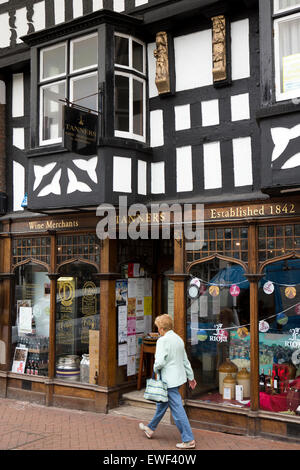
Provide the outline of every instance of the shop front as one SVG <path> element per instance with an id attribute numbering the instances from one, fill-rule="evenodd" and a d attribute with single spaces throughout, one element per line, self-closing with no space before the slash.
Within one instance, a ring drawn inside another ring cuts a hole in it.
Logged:
<path id="1" fill-rule="evenodd" d="M 204 240 L 98 240 L 95 229 L 99 219 L 88 213 L 36 217 L 3 221 L 1 237 L 1 267 L 0 392 L 2 397 L 23 399 L 43 404 L 103 412 L 118 406 L 123 393 L 137 388 L 141 345 L 145 336 L 154 331 L 154 318 L 167 311 L 174 319 L 174 329 L 184 339 L 198 385 L 194 391 L 182 390 L 189 416 L 193 426 L 227 432 L 298 439 L 299 435 L 300 377 L 300 302 L 298 289 L 300 272 L 300 198 L 284 200 L 273 199 L 246 203 L 205 206 Z"/>
<path id="2" fill-rule="evenodd" d="M 172 242 L 168 240 L 100 240 L 95 232 L 99 217 L 86 213 L 74 216 L 68 214 L 9 220 L 3 220 L 3 230 L 1 234 L 1 318 L 0 339 L 1 351 L 0 370 L 1 396 L 31 401 L 48 405 L 104 412 L 117 406 L 123 391 L 136 388 L 140 349 L 143 337 L 153 331 L 154 316 L 161 311 L 168 285 L 164 272 L 172 272 L 173 254 Z"/>
<path id="3" fill-rule="evenodd" d="M 185 257 L 185 267 L 187 275 L 187 321 L 186 325 L 187 347 L 198 384 L 197 388 L 186 396 L 190 418 L 195 426 L 232 432 L 279 436 L 299 439 L 300 393 L 300 336 L 299 295 L 298 288 L 300 277 L 300 235 L 299 198 L 286 200 L 273 200 L 235 206 L 215 207 L 206 208 L 205 215 L 206 221 L 203 241 L 186 242 Z"/>

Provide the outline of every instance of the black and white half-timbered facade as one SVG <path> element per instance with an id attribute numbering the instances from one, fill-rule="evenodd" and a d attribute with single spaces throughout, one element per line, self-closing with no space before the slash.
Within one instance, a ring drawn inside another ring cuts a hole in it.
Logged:
<path id="1" fill-rule="evenodd" d="M 145 378 L 142 367 L 145 336 L 154 330 L 154 316 L 167 312 L 174 318 L 174 329 L 184 339 L 198 385 L 194 391 L 182 390 L 192 425 L 225 431 L 299 439 L 300 390 L 300 146 L 300 0 L 0 0 L 0 328 L 0 396 L 23 398 L 54 406 L 68 406 L 102 412 L 117 407 L 123 392 L 142 388 Z M 127 204 L 164 205 L 161 212 L 147 216 L 146 222 L 163 222 L 167 205 L 180 204 L 204 205 L 203 239 L 192 241 L 174 237 L 175 227 L 171 217 L 171 239 L 98 239 L 96 232 L 98 206 L 116 207 L 118 223 L 120 196 L 126 196 Z"/>

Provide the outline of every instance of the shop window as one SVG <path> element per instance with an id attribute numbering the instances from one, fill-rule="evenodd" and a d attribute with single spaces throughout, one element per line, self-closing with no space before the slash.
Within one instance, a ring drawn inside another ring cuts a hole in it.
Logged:
<path id="1" fill-rule="evenodd" d="M 186 242 L 186 260 L 187 264 L 191 263 L 216 253 L 229 257 L 239 259 L 246 263 L 248 259 L 248 227 L 223 227 L 221 228 L 211 228 L 209 229 L 205 228 L 204 233 L 204 240 L 202 241 L 196 240 L 192 242 Z"/>
<path id="2" fill-rule="evenodd" d="M 38 264 L 28 263 L 17 267 L 15 271 L 15 302 L 12 321 L 12 365 L 11 370 L 16 373 L 39 376 L 48 376 L 49 332 L 50 308 L 50 281 L 45 268 Z"/>
<path id="3" fill-rule="evenodd" d="M 57 281 L 56 310 L 56 377 L 60 379 L 68 381 L 95 384 L 97 375 L 99 372 L 99 313 L 100 305 L 99 301 L 100 289 L 94 276 L 97 272 L 96 268 L 86 263 L 78 262 L 63 265 L 59 270 L 60 276 Z"/>
<path id="4" fill-rule="evenodd" d="M 21 262 L 28 259 L 37 260 L 41 261 L 49 265 L 50 263 L 50 256 L 51 246 L 50 237 L 33 237 L 31 238 L 14 238 L 12 244 L 12 251 L 13 265 L 16 265 Z"/>
<path id="5" fill-rule="evenodd" d="M 276 96 L 277 101 L 300 97 L 300 44 L 299 40 L 300 34 L 300 2 L 295 0 L 291 1 L 283 0 L 278 0 L 274 2 L 274 14 L 280 16 L 274 20 L 274 42 L 275 64 L 275 74 Z"/>
<path id="6" fill-rule="evenodd" d="M 132 138 L 140 141 L 145 142 L 146 138 L 146 122 L 145 118 L 146 110 L 145 52 L 145 48 L 144 44 L 134 38 L 116 33 L 115 38 L 115 136 L 120 137 Z"/>
<path id="7" fill-rule="evenodd" d="M 62 142 L 62 104 L 60 100 L 66 99 L 97 112 L 98 108 L 98 76 L 97 72 L 98 62 L 98 38 L 97 34 L 91 34 L 49 47 L 40 50 L 40 145 L 51 144 Z"/>
<path id="8" fill-rule="evenodd" d="M 300 259 L 290 259 L 275 262 L 266 266 L 263 273 L 265 277 L 260 281 L 259 294 L 259 361 L 260 383 L 260 408 L 267 411 L 292 414 L 300 414 L 300 295 L 299 291 L 300 277 Z"/>
<path id="9" fill-rule="evenodd" d="M 284 227 L 272 225 L 264 226 L 260 226 L 258 232 L 258 238 L 259 261 L 263 262 L 270 259 L 285 255 L 292 252 L 299 254 L 300 252 L 300 224 L 292 224 Z"/>
<path id="10" fill-rule="evenodd" d="M 71 259 L 83 259 L 91 261 L 99 265 L 100 261 L 100 241 L 96 235 L 90 234 L 83 234 L 79 235 L 63 235 L 57 237 L 57 264 L 59 265 L 64 262 Z"/>
<path id="11" fill-rule="evenodd" d="M 190 271 L 191 278 L 188 284 L 187 309 L 187 324 L 188 352 L 198 385 L 194 392 L 189 392 L 191 397 L 209 403 L 220 403 L 235 407 L 247 407 L 250 399 L 250 327 L 249 298 L 249 284 L 242 266 L 237 264 L 215 258 L 214 260 L 197 264 L 192 267 Z M 191 285 L 196 286 L 196 290 L 190 291 Z M 198 294 L 194 297 L 190 295 L 192 291 L 194 296 L 198 288 Z"/>

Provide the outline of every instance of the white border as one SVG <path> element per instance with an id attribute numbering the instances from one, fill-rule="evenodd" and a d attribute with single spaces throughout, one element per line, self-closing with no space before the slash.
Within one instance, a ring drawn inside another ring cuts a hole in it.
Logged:
<path id="1" fill-rule="evenodd" d="M 127 38 L 129 42 L 128 49 L 129 47 L 129 55 L 128 59 L 129 61 L 129 65 L 122 65 L 115 62 L 115 66 L 128 70 L 133 70 L 144 75 L 146 74 L 146 48 L 145 43 L 134 37 L 121 33 L 116 32 L 114 36 L 122 37 L 123 38 Z M 143 47 L 143 71 L 141 71 L 133 67 L 133 47 L 132 42 L 134 41 L 139 44 Z"/>
<path id="2" fill-rule="evenodd" d="M 117 71 L 119 72 L 115 72 L 115 76 L 124 76 L 129 78 L 129 132 L 115 130 L 115 137 L 129 138 L 143 142 L 147 141 L 146 140 L 146 80 L 136 76 L 129 73 L 121 72 Z M 143 85 L 143 135 L 134 134 L 133 131 L 133 80 L 140 81 Z"/>
<path id="3" fill-rule="evenodd" d="M 50 80 L 54 80 L 63 77 L 65 77 L 67 72 L 67 43 L 66 41 L 41 49 L 40 50 L 40 80 L 41 82 L 45 82 Z M 65 48 L 65 70 L 63 73 L 49 77 L 43 78 L 44 61 L 43 56 L 44 58 L 44 52 L 55 49 L 60 47 L 62 46 L 66 47 Z"/>
<path id="4" fill-rule="evenodd" d="M 78 42 L 94 37 L 98 38 L 98 34 L 96 33 L 92 33 L 92 34 L 81 36 L 70 41 L 70 73 L 75 73 L 87 70 L 98 67 L 98 41 L 97 44 L 97 60 L 95 64 L 92 64 L 88 66 L 77 69 L 73 69 L 73 63 L 74 53 L 73 55 L 74 49 L 74 43 Z"/>
<path id="5" fill-rule="evenodd" d="M 40 104 L 39 125 L 39 134 L 40 146 L 45 145 L 49 145 L 59 143 L 63 142 L 62 141 L 62 137 L 55 139 L 53 139 L 43 140 L 43 107 L 44 109 L 43 103 L 44 105 L 43 96 L 43 89 L 48 88 L 58 84 L 64 83 L 65 85 L 65 93 L 66 91 L 66 80 L 60 80 L 62 81 L 58 81 L 40 87 Z"/>
<path id="6" fill-rule="evenodd" d="M 295 14 L 291 15 L 281 18 L 274 20 L 274 52 L 275 74 L 275 87 L 276 101 L 281 101 L 296 98 L 300 96 L 300 87 L 298 89 L 287 92 L 281 92 L 281 80 L 280 63 L 279 32 L 279 24 L 281 23 L 290 21 L 298 18 L 300 21 L 300 12 Z"/>
<path id="7" fill-rule="evenodd" d="M 69 85 L 69 92 L 70 100 L 72 103 L 74 98 L 73 91 L 73 86 L 74 82 L 80 80 L 94 76 L 96 76 L 97 78 L 97 88 L 96 92 L 98 95 L 98 71 L 94 72 L 83 74 L 76 76 L 70 78 Z M 97 100 L 97 109 L 93 111 L 98 111 L 98 98 Z M 78 103 L 80 107 L 80 101 L 76 100 L 76 103 Z M 85 97 L 81 98 L 84 99 Z"/>
<path id="8" fill-rule="evenodd" d="M 278 14 L 283 12 L 287 12 L 295 9 L 299 7 L 300 9 L 300 0 L 299 2 L 297 6 L 297 4 L 292 6 L 280 9 L 279 6 L 279 0 L 274 0 L 274 13 Z"/>

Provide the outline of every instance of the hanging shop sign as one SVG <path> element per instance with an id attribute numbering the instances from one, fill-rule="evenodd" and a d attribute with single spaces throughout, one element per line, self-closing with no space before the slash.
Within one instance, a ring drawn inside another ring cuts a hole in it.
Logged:
<path id="1" fill-rule="evenodd" d="M 70 151 L 82 155 L 95 155 L 97 152 L 97 142 L 98 120 L 98 116 L 94 114 L 84 111 L 74 107 L 64 106 L 63 118 L 64 128 L 64 147 Z"/>

